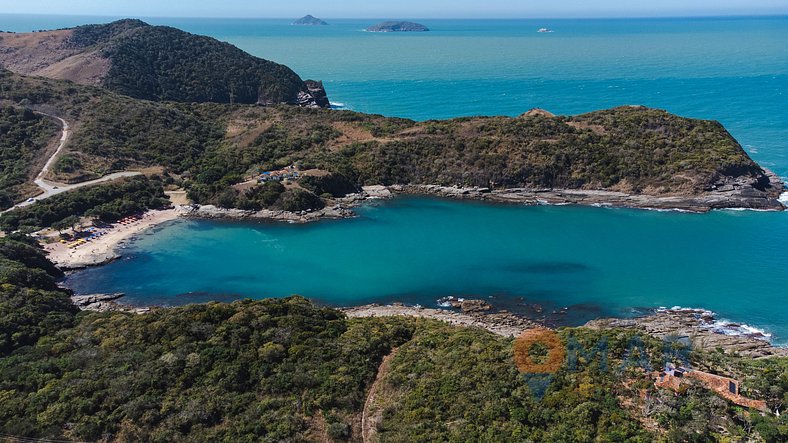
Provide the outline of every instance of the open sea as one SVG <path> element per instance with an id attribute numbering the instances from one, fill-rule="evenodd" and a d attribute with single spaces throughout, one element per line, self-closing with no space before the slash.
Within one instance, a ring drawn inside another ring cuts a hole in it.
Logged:
<path id="1" fill-rule="evenodd" d="M 129 302 L 169 304 L 300 294 L 333 306 L 397 300 L 432 307 L 444 295 L 487 298 L 508 309 L 542 317 L 556 324 L 576 324 L 603 315 L 629 315 L 662 305 L 707 308 L 722 318 L 766 331 L 775 343 L 788 344 L 788 213 L 719 211 L 703 215 L 584 207 L 512 207 L 405 197 L 361 208 L 358 219 L 322 222 L 306 226 L 206 221 L 176 221 L 153 230 L 127 245 L 124 260 L 71 275 L 66 283 L 79 292 L 126 292 Z M 684 116 L 720 120 L 758 163 L 788 177 L 788 17 L 579 20 L 416 20 L 432 28 L 428 33 L 380 34 L 362 32 L 363 28 L 380 20 L 331 20 L 328 27 L 291 27 L 288 20 L 142 18 L 152 24 L 164 24 L 227 41 L 255 55 L 286 64 L 305 78 L 323 80 L 331 101 L 340 108 L 422 120 L 474 115 L 517 115 L 537 106 L 558 114 L 576 114 L 619 105 L 637 104 L 661 108 Z M 0 30 L 29 31 L 108 21 L 113 18 L 0 15 Z M 553 33 L 536 33 L 542 27 L 553 29 Z"/>

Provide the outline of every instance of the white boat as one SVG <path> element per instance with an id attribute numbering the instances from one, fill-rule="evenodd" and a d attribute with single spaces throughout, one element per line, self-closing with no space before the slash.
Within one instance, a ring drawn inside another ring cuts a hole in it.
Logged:
<path id="1" fill-rule="evenodd" d="M 543 33 L 550 33 L 554 32 L 554 31 L 548 28 L 541 28 L 536 32 Z"/>

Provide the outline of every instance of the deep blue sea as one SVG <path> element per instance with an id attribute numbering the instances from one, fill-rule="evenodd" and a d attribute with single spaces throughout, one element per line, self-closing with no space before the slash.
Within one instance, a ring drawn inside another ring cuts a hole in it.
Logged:
<path id="1" fill-rule="evenodd" d="M 712 309 L 722 317 L 766 329 L 778 343 L 788 343 L 788 213 L 720 211 L 704 215 L 571 207 L 505 207 L 424 199 L 404 199 L 361 209 L 359 219 L 318 223 L 310 226 L 182 221 L 155 230 L 129 245 L 126 260 L 75 274 L 67 282 L 79 291 L 122 291 L 137 303 L 179 304 L 193 301 L 300 294 L 336 305 L 397 300 L 434 306 L 438 297 L 449 294 L 495 298 L 498 303 L 517 310 L 539 302 L 550 311 L 570 307 L 554 321 L 572 324 L 600 315 L 630 315 L 634 309 L 676 305 Z M 363 28 L 380 20 L 331 20 L 328 27 L 291 27 L 288 20 L 232 19 L 144 19 L 153 24 L 165 24 L 228 41 L 255 55 L 286 64 L 305 78 L 323 80 L 332 103 L 353 110 L 422 120 L 473 115 L 517 115 L 537 106 L 559 114 L 576 114 L 624 104 L 638 104 L 662 108 L 684 116 L 720 120 L 758 163 L 788 177 L 788 17 L 758 18 L 629 19 L 613 20 L 417 20 L 433 29 L 427 33 L 381 34 L 362 32 Z M 111 18 L 0 15 L 0 30 L 27 31 L 106 21 Z M 536 33 L 544 26 L 554 33 Z"/>

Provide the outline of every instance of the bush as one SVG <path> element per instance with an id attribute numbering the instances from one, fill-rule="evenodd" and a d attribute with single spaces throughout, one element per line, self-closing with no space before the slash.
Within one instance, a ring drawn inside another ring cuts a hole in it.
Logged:
<path id="1" fill-rule="evenodd" d="M 125 216 L 151 209 L 161 209 L 170 205 L 169 199 L 165 195 L 160 181 L 140 176 L 109 183 L 80 188 L 69 192 L 56 195 L 31 205 L 0 215 L 0 227 L 9 232 L 21 229 L 32 231 L 55 225 L 60 226 L 66 221 L 71 222 L 74 217 L 90 216 L 109 222 L 117 220 Z"/>
<path id="2" fill-rule="evenodd" d="M 284 191 L 276 202 L 277 207 L 283 210 L 293 212 L 322 209 L 325 205 L 321 198 L 309 191 L 296 188 Z"/>

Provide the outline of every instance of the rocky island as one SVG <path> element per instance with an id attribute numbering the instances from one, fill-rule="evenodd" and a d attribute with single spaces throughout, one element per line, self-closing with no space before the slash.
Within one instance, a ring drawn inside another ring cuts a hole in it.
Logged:
<path id="1" fill-rule="evenodd" d="M 309 26 L 321 26 L 328 25 L 328 23 L 321 19 L 315 17 L 311 15 L 307 15 L 291 23 L 292 25 Z"/>
<path id="2" fill-rule="evenodd" d="M 429 28 L 424 25 L 417 23 L 406 21 L 386 21 L 366 28 L 366 31 L 371 32 L 424 32 L 429 31 Z"/>

